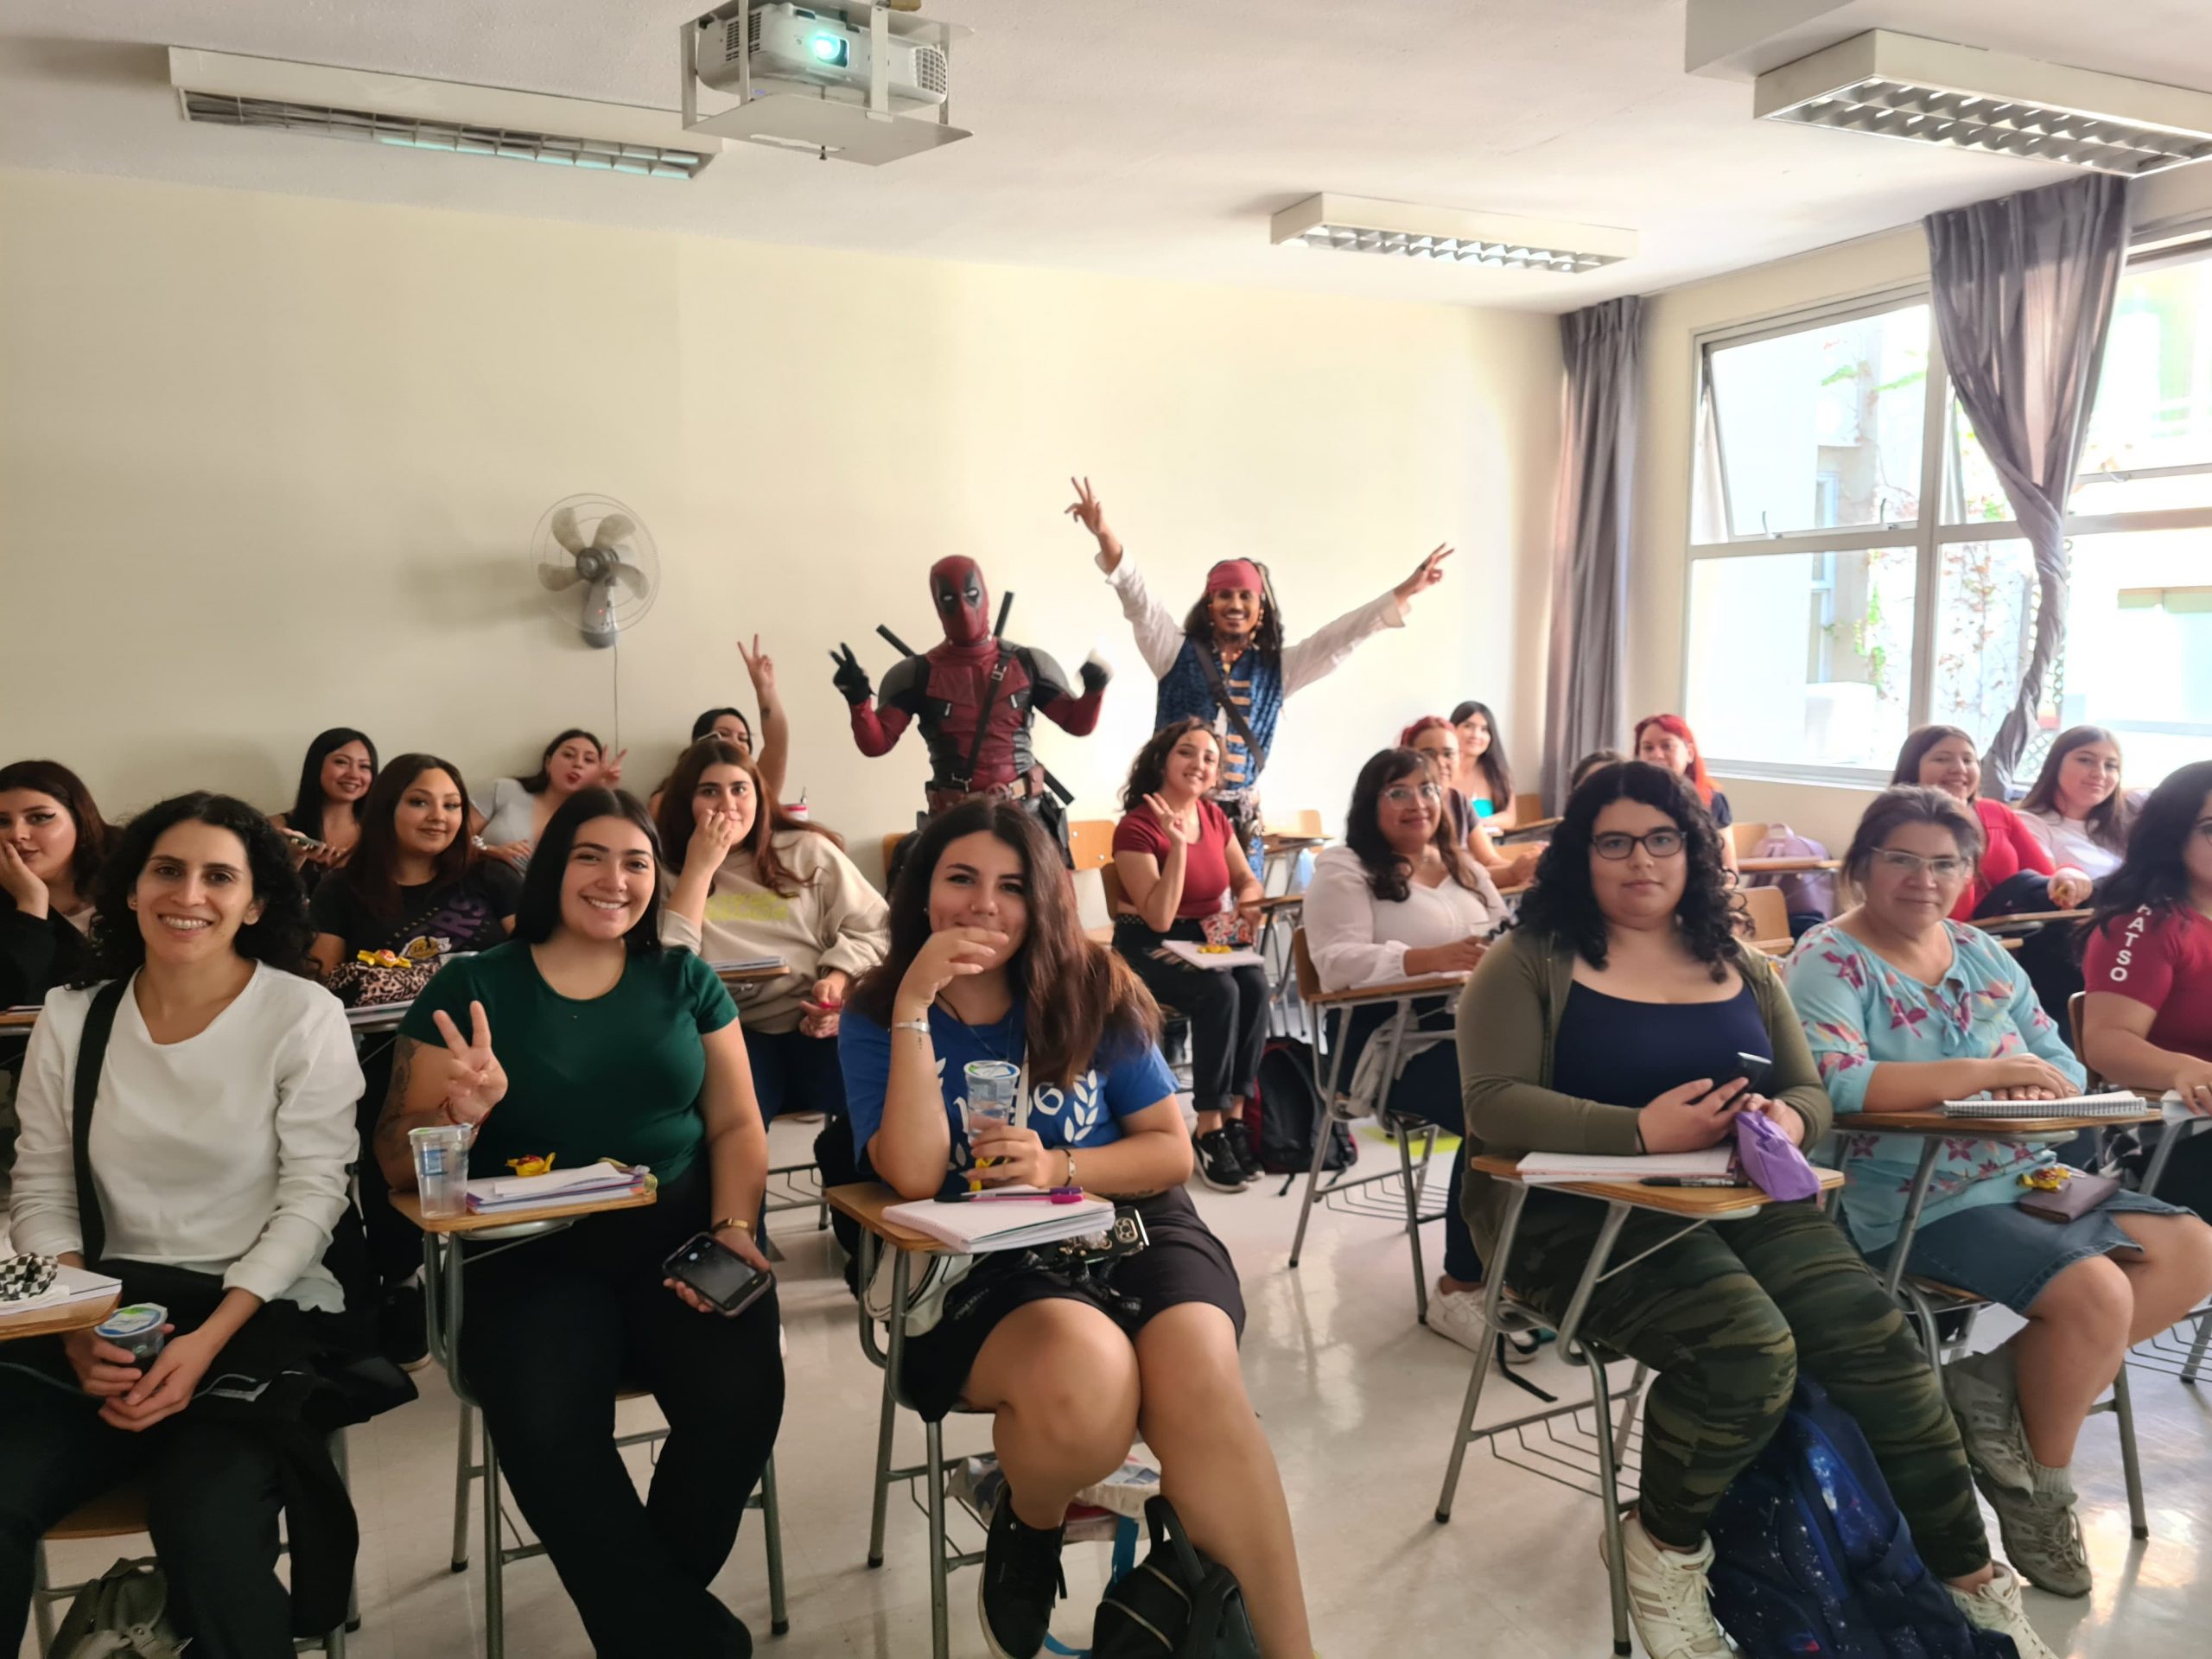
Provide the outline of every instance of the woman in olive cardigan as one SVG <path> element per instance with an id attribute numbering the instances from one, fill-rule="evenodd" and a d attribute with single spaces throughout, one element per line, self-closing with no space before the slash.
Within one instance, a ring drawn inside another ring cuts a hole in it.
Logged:
<path id="1" fill-rule="evenodd" d="M 1491 950 L 1463 994 L 1457 1029 L 1469 1153 L 1515 1156 L 1528 1151 L 1624 1154 L 1694 1151 L 1732 1141 L 1738 1116 L 1758 1111 L 1802 1147 L 1826 1134 L 1832 1114 L 1786 993 L 1770 965 L 1736 943 L 1716 828 L 1687 784 L 1658 766 L 1625 762 L 1597 772 L 1573 795 L 1510 938 Z M 1899 1311 L 1841 1232 L 1810 1201 L 1767 1204 L 1749 1217 L 1675 1236 L 1682 1224 L 1648 1211 L 1631 1212 L 1609 1260 L 1630 1264 L 1594 1287 L 1580 1333 L 1650 1365 L 1638 1516 L 1624 1532 L 1631 1610 L 1653 1659 L 1704 1659 L 1729 1652 L 1706 1603 L 1707 1519 L 1729 1484 L 1758 1454 L 1782 1421 L 1801 1364 L 1862 1427 L 1925 1560 L 1974 1624 L 2012 1635 L 2024 1659 L 2048 1656 L 2022 1613 L 2017 1579 L 1993 1563 L 1960 1439 L 1939 1385 Z M 1604 1207 L 1561 1192 L 1530 1193 L 1507 1267 L 1513 1289 L 1548 1317 L 1560 1319 L 1592 1251 Z M 1503 1194 L 1495 1182 L 1470 1172 L 1463 1201 L 1485 1261 L 1495 1262 Z M 1739 1055 L 1770 1061 L 1770 1096 L 1746 1089 Z"/>

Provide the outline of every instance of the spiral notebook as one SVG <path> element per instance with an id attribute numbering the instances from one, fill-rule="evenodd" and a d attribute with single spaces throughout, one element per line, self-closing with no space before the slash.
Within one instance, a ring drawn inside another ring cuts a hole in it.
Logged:
<path id="1" fill-rule="evenodd" d="M 2123 1118 L 2135 1117 L 2152 1109 L 2139 1096 L 2126 1090 L 2054 1100 L 2005 1101 L 1981 1098 L 1943 1102 L 1941 1110 L 1946 1117 L 1988 1120 L 2032 1120 L 2055 1117 Z"/>

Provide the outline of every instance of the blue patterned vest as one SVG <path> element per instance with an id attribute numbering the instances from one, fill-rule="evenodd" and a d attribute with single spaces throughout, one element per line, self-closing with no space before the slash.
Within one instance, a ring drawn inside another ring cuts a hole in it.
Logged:
<path id="1" fill-rule="evenodd" d="M 1218 794 L 1241 794 L 1255 786 L 1271 749 L 1284 698 L 1280 661 L 1263 659 L 1258 651 L 1248 649 L 1221 677 L 1257 743 L 1258 753 L 1251 754 L 1223 715 L 1211 690 L 1200 645 L 1185 638 L 1173 665 L 1159 681 L 1154 730 L 1176 720 L 1195 716 L 1209 721 L 1221 735 L 1224 754 Z"/>

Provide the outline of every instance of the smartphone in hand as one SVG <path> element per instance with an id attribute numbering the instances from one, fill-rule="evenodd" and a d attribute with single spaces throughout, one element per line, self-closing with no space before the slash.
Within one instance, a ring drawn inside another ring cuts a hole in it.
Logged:
<path id="1" fill-rule="evenodd" d="M 1773 1076 L 1773 1062 L 1769 1057 L 1738 1052 L 1735 1057 L 1732 1075 L 1745 1078 L 1745 1084 L 1732 1099 L 1751 1095 L 1765 1095 Z"/>
<path id="2" fill-rule="evenodd" d="M 733 1318 L 742 1313 L 773 1286 L 773 1274 L 760 1271 L 710 1235 L 702 1231 L 677 1249 L 663 1263 L 665 1276 L 688 1287 L 725 1317 Z"/>

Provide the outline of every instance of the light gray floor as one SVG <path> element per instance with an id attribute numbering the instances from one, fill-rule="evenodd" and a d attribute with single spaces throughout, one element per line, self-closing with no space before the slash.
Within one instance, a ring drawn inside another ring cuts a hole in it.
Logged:
<path id="1" fill-rule="evenodd" d="M 1249 1307 L 1245 1370 L 1294 1501 L 1318 1649 L 1325 1659 L 1453 1655 L 1453 1659 L 1605 1659 L 1611 1652 L 1594 1503 L 1478 1451 L 1471 1454 L 1453 1522 L 1440 1529 L 1431 1516 L 1471 1356 L 1415 1325 L 1403 1236 L 1376 1220 L 1319 1214 L 1298 1272 L 1286 1266 L 1296 1205 L 1268 1185 L 1240 1195 L 1195 1194 L 1237 1261 Z M 831 1270 L 828 1238 L 788 1216 L 780 1220 L 791 1404 L 779 1445 L 792 1630 L 771 1641 L 757 1517 L 752 1516 L 716 1588 L 753 1628 L 760 1654 L 786 1659 L 914 1659 L 929 1652 L 924 1518 L 895 1497 L 884 1568 L 864 1566 L 878 1374 L 859 1354 L 850 1303 Z M 2056 1651 L 2079 1659 L 2201 1659 L 2212 1643 L 2212 1378 L 2196 1390 L 2147 1367 L 2133 1372 L 2153 1537 L 2131 1541 L 2111 1418 L 2092 1421 L 2077 1469 L 2097 1589 L 2088 1601 L 2070 1604 L 2030 1591 L 2031 1611 Z M 364 1529 L 360 1590 L 365 1623 L 350 1649 L 355 1659 L 465 1659 L 481 1651 L 481 1571 L 448 1572 L 454 1408 L 435 1370 L 421 1373 L 423 1401 L 353 1433 L 354 1487 Z M 509 1569 L 506 1613 L 512 1659 L 585 1659 L 590 1651 L 549 1563 L 539 1559 Z M 1071 1547 L 1058 1637 L 1082 1646 L 1103 1582 L 1103 1546 Z M 951 1583 L 953 1653 L 981 1656 L 972 1570 Z M 57 1548 L 58 1572 L 96 1570 L 121 1551 L 110 1544 Z M 987 1447 L 987 1425 L 957 1418 L 947 1426 L 950 1451 Z M 811 1128 L 783 1124 L 775 1135 L 778 1158 L 803 1159 Z M 1494 1385 L 1484 1417 L 1518 1413 L 1526 1396 Z M 1546 1357 L 1535 1375 L 1562 1392 L 1579 1377 Z M 910 1417 L 902 1422 L 899 1457 L 918 1461 L 921 1435 Z M 652 1421 L 646 1401 L 624 1407 L 625 1427 Z M 1442 1239 L 1425 1229 L 1432 1273 Z M 1363 1162 L 1389 1155 L 1365 1141 Z"/>

